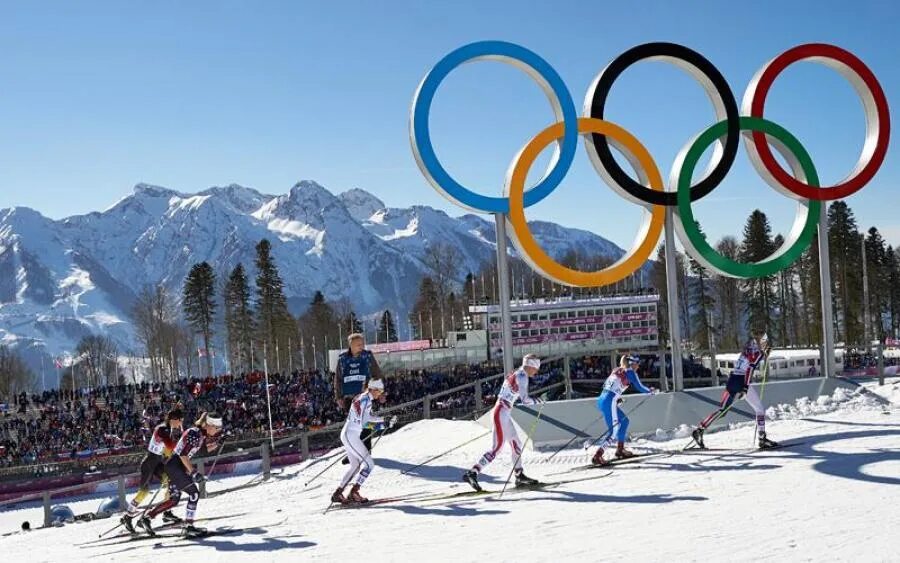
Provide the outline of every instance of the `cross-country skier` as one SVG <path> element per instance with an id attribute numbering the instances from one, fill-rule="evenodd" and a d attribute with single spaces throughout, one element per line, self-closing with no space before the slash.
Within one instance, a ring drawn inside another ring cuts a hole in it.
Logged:
<path id="1" fill-rule="evenodd" d="M 128 506 L 127 513 L 119 520 L 130 533 L 136 533 L 132 521 L 138 513 L 140 505 L 148 495 L 150 482 L 155 477 L 160 480 L 160 488 L 166 490 L 164 502 L 168 500 L 169 496 L 168 491 L 169 481 L 164 469 L 165 462 L 171 455 L 182 433 L 183 413 L 179 405 L 170 410 L 167 414 L 164 422 L 156 426 L 151 436 L 147 447 L 148 451 L 143 459 L 140 467 L 141 479 L 138 492 Z M 173 514 L 169 509 L 162 513 L 165 522 L 180 523 L 181 519 Z"/>
<path id="2" fill-rule="evenodd" d="M 358 332 L 348 335 L 348 349 L 340 354 L 334 380 L 335 399 L 339 409 L 343 412 L 347 412 L 351 404 L 363 390 L 370 379 L 382 379 L 382 372 L 373 353 L 365 349 L 365 343 L 364 336 Z M 372 447 L 371 442 L 372 430 L 364 427 L 361 431 L 361 439 L 369 451 Z M 349 458 L 344 458 L 341 463 L 345 464 L 349 463 Z"/>
<path id="3" fill-rule="evenodd" d="M 153 509 L 138 521 L 138 526 L 151 535 L 155 535 L 151 522 L 157 515 L 176 506 L 183 491 L 188 495 L 188 500 L 182 535 L 189 538 L 202 536 L 206 533 L 205 529 L 193 526 L 200 494 L 198 484 L 205 478 L 194 469 L 191 458 L 205 445 L 207 451 L 213 451 L 217 446 L 217 438 L 222 428 L 222 419 L 213 413 L 203 413 L 193 427 L 184 432 L 173 450 L 173 455 L 165 462 L 165 471 L 169 478 L 170 484 L 169 499 Z"/>
<path id="4" fill-rule="evenodd" d="M 692 433 L 693 438 L 699 448 L 706 449 L 703 438 L 705 430 L 715 421 L 725 415 L 735 401 L 744 398 L 755 411 L 758 433 L 758 447 L 763 448 L 777 447 L 777 443 L 767 438 L 765 427 L 765 411 L 757 393 L 750 385 L 751 380 L 754 372 L 764 360 L 767 361 L 769 350 L 768 338 L 764 335 L 760 338 L 759 333 L 754 332 L 747 342 L 730 375 L 723 394 L 720 407 L 703 420 Z"/>
<path id="5" fill-rule="evenodd" d="M 620 364 L 606 379 L 603 390 L 597 401 L 597 406 L 604 418 L 608 429 L 607 437 L 601 444 L 592 459 L 592 463 L 603 466 L 609 462 L 603 459 L 604 449 L 616 444 L 615 459 L 621 459 L 635 457 L 634 453 L 625 448 L 629 420 L 620 407 L 621 397 L 629 387 L 633 387 L 641 394 L 653 394 L 655 390 L 647 387 L 641 382 L 637 372 L 640 366 L 640 358 L 634 355 L 623 355 L 620 360 Z"/>
<path id="6" fill-rule="evenodd" d="M 374 425 L 384 425 L 385 421 L 380 417 L 375 416 L 371 413 L 373 402 L 384 396 L 384 384 L 382 379 L 371 379 L 363 392 L 352 401 L 340 438 L 349 460 L 349 467 L 342 478 L 340 486 L 336 489 L 331 498 L 332 502 L 344 504 L 351 503 L 365 503 L 369 501 L 358 492 L 360 488 L 369 476 L 374 466 L 370 450 L 363 442 L 361 438 L 361 431 Z M 349 496 L 345 498 L 343 491 L 352 480 L 356 475 L 356 483 L 352 486 Z M 396 422 L 396 417 L 392 417 L 387 426 L 391 426 Z"/>
<path id="7" fill-rule="evenodd" d="M 539 358 L 533 354 L 528 354 L 523 357 L 522 366 L 508 375 L 504 381 L 492 411 L 493 427 L 493 445 L 472 468 L 464 473 L 463 480 L 468 483 L 477 491 L 482 490 L 478 481 L 478 474 L 493 461 L 505 442 L 510 444 L 517 486 L 526 486 L 539 484 L 536 480 L 524 475 L 521 461 L 522 447 L 511 419 L 511 411 L 518 400 L 527 405 L 541 404 L 542 400 L 528 396 L 529 379 L 538 373 L 541 363 Z"/>

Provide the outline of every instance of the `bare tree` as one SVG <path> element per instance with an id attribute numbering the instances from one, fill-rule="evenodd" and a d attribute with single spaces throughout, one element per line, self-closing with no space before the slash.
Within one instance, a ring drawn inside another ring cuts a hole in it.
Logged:
<path id="1" fill-rule="evenodd" d="M 147 356 L 150 360 L 151 374 L 155 381 L 161 380 L 164 366 L 168 365 L 172 374 L 172 347 L 175 341 L 169 333 L 176 320 L 176 305 L 173 298 L 161 283 L 153 285 L 146 285 L 139 293 L 132 308 L 132 320 L 135 326 L 138 339 L 146 350 Z"/>
<path id="2" fill-rule="evenodd" d="M 116 365 L 118 354 L 117 345 L 108 336 L 94 335 L 89 335 L 82 338 L 76 348 L 77 354 L 82 357 L 81 368 L 85 375 L 89 385 L 94 386 L 110 384 L 110 382 L 116 382 Z"/>
<path id="3" fill-rule="evenodd" d="M 27 366 L 19 354 L 8 347 L 4 345 L 0 345 L 0 396 L 9 397 L 14 393 L 31 390 L 35 383 L 35 376 Z"/>
<path id="4" fill-rule="evenodd" d="M 434 283 L 438 297 L 441 301 L 445 301 L 449 295 L 456 287 L 459 282 L 459 274 L 462 263 L 462 256 L 456 247 L 449 243 L 433 243 L 426 248 L 424 259 L 425 264 L 431 272 L 431 278 Z"/>

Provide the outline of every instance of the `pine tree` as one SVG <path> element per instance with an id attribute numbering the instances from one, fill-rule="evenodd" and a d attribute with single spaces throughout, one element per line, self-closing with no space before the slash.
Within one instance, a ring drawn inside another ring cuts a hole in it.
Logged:
<path id="1" fill-rule="evenodd" d="M 869 324 L 871 338 L 882 340 L 885 334 L 884 325 L 882 321 L 885 315 L 889 314 L 889 300 L 890 286 L 887 255 L 890 250 L 886 246 L 883 238 L 875 227 L 871 227 L 868 231 L 868 236 L 865 240 L 867 269 L 869 287 L 870 313 L 870 318 L 863 320 Z"/>
<path id="2" fill-rule="evenodd" d="M 339 318 L 332 305 L 328 302 L 321 291 L 316 291 L 307 309 L 298 320 L 299 328 L 305 336 L 305 344 L 311 354 L 313 341 L 316 343 L 316 351 L 321 358 L 327 349 L 340 349 L 346 347 L 346 337 L 352 332 L 364 332 L 360 329 L 343 333 L 343 327 L 339 327 Z M 352 323 L 355 328 L 361 328 L 355 314 L 351 311 L 348 316 L 352 314 Z M 340 342 L 340 336 L 344 336 L 344 342 Z"/>
<path id="3" fill-rule="evenodd" d="M 844 201 L 835 201 L 828 208 L 828 230 L 831 271 L 835 305 L 834 310 L 837 329 L 836 340 L 851 343 L 859 343 L 863 338 L 862 317 L 862 281 L 861 238 L 853 212 Z"/>
<path id="4" fill-rule="evenodd" d="M 256 285 L 257 289 L 257 310 L 258 328 L 263 350 L 268 359 L 274 358 L 275 370 L 283 361 L 287 363 L 290 352 L 288 344 L 295 333 L 296 324 L 288 310 L 283 288 L 283 283 L 271 253 L 271 245 L 268 240 L 264 239 L 257 244 L 255 264 L 257 269 Z M 273 370 L 273 365 L 269 365 L 269 369 Z"/>
<path id="5" fill-rule="evenodd" d="M 721 320 L 719 337 L 722 348 L 734 350 L 739 348 L 741 343 L 740 330 L 741 323 L 742 297 L 739 280 L 729 277 L 721 276 L 716 279 L 716 300 L 719 306 L 719 316 Z M 716 244 L 716 251 L 723 256 L 736 261 L 739 253 L 739 247 L 735 238 L 729 236 L 722 239 Z"/>
<path id="6" fill-rule="evenodd" d="M 747 297 L 745 310 L 748 315 L 748 330 L 772 330 L 775 314 L 774 310 L 775 300 L 773 289 L 773 276 L 759 277 L 743 280 L 742 285 Z M 749 217 L 743 232 L 744 237 L 739 254 L 740 260 L 745 263 L 758 262 L 768 258 L 775 249 L 771 233 L 771 229 L 767 216 L 761 211 L 757 209 Z"/>
<path id="7" fill-rule="evenodd" d="M 660 342 L 664 343 L 669 340 L 668 307 L 667 284 L 665 254 L 665 245 L 663 242 L 658 249 L 656 260 L 653 262 L 651 270 L 651 284 L 656 290 L 660 297 L 657 309 L 657 323 Z"/>
<path id="8" fill-rule="evenodd" d="M 381 317 L 378 329 L 379 337 L 379 342 L 397 342 L 398 340 L 397 332 L 393 317 L 390 310 L 385 310 Z"/>
<path id="9" fill-rule="evenodd" d="M 211 267 L 207 262 L 201 262 L 192 267 L 185 282 L 183 294 L 183 310 L 187 321 L 196 333 L 201 335 L 205 352 L 207 376 L 213 376 L 212 359 L 212 352 L 210 347 L 216 303 L 215 298 L 215 276 Z"/>
<path id="10" fill-rule="evenodd" d="M 473 303 L 476 299 L 477 293 L 476 285 L 477 279 L 474 273 L 470 272 L 466 276 L 464 283 L 464 291 L 466 300 Z"/>
<path id="11" fill-rule="evenodd" d="M 889 285 L 889 293 L 890 329 L 891 335 L 895 338 L 900 337 L 900 245 L 892 250 L 889 246 L 886 250 L 886 268 L 888 272 L 887 276 Z"/>
<path id="12" fill-rule="evenodd" d="M 711 337 L 713 334 L 715 301 L 714 294 L 714 285 L 707 271 L 699 262 L 691 258 L 689 262 L 693 280 L 691 284 L 690 301 L 691 310 L 693 311 L 692 322 L 694 329 L 693 333 L 695 341 L 700 348 L 712 347 Z"/>
<path id="13" fill-rule="evenodd" d="M 811 244 L 801 256 L 796 266 L 799 283 L 799 293 L 798 298 L 799 308 L 801 343 L 807 346 L 814 346 L 822 340 L 822 324 L 821 291 L 818 246 L 818 235 L 815 235 Z"/>
<path id="14" fill-rule="evenodd" d="M 439 325 L 435 328 L 434 321 L 435 313 L 439 313 L 439 296 L 433 280 L 430 276 L 424 276 L 420 284 L 418 296 L 411 313 L 412 322 L 416 329 L 418 339 L 425 339 L 440 338 Z"/>
<path id="15" fill-rule="evenodd" d="M 341 333 L 345 336 L 355 333 L 363 333 L 364 328 L 361 322 L 358 318 L 355 312 L 351 310 L 341 321 Z"/>
<path id="16" fill-rule="evenodd" d="M 251 365 L 251 343 L 255 329 L 250 299 L 250 291 L 248 279 L 242 264 L 238 264 L 232 271 L 226 284 L 224 301 L 225 307 L 225 322 L 231 366 L 240 366 L 241 371 L 247 372 L 253 369 Z"/>

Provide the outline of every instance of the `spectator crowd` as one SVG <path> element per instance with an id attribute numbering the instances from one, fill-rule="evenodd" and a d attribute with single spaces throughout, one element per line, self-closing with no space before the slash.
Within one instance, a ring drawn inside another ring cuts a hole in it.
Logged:
<path id="1" fill-rule="evenodd" d="M 142 451 L 151 430 L 171 407 L 181 402 L 189 425 L 202 411 L 216 411 L 223 415 L 226 428 L 236 439 L 258 437 L 268 432 L 266 379 L 263 373 L 255 371 L 245 374 L 167 382 L 130 384 L 72 391 L 57 389 L 34 395 L 20 394 L 0 406 L 0 467 L 51 463 L 58 461 L 93 459 L 111 454 Z M 471 383 L 496 375 L 502 371 L 498 364 L 485 363 L 435 370 L 394 370 L 386 377 L 387 407 L 418 401 L 429 395 L 441 395 L 430 399 L 431 416 L 463 417 L 476 411 L 476 395 Z M 337 409 L 333 391 L 333 373 L 311 370 L 283 374 L 273 373 L 269 378 L 273 430 L 279 435 L 331 425 L 342 421 L 345 415 Z M 570 371 L 577 392 L 580 380 L 604 380 L 611 371 L 609 355 L 570 359 Z M 561 360 L 546 362 L 530 387 L 535 389 L 564 381 L 564 367 Z M 481 384 L 481 405 L 485 409 L 493 404 L 503 379 L 494 378 Z M 641 376 L 657 382 L 659 367 L 657 356 L 642 356 Z M 709 377 L 709 370 L 691 361 L 685 360 L 685 376 Z M 422 406 L 420 402 L 403 409 L 398 414 L 421 414 Z M 666 373 L 671 378 L 671 365 L 667 360 Z"/>
<path id="2" fill-rule="evenodd" d="M 129 384 L 77 390 L 55 389 L 32 395 L 23 393 L 0 405 L 0 467 L 6 467 L 82 459 L 93 459 L 112 454 L 142 451 L 152 429 L 174 405 L 181 403 L 185 412 L 185 424 L 189 424 L 204 411 L 215 411 L 223 415 L 226 428 L 237 440 L 267 434 L 269 427 L 265 374 L 255 371 L 247 374 L 153 383 Z M 311 370 L 269 375 L 272 423 L 275 434 L 285 435 L 294 431 L 322 427 L 343 421 L 344 414 L 338 410 L 333 393 L 333 373 Z M 500 373 L 497 365 L 481 364 L 455 367 L 445 371 L 417 370 L 393 372 L 386 377 L 388 407 L 419 400 Z M 473 411 L 476 403 L 472 385 L 432 399 L 432 413 Z M 482 384 L 483 405 L 490 406 L 502 381 L 495 379 Z M 540 385 L 561 376 L 561 368 L 547 366 L 546 373 L 539 375 L 535 384 Z M 421 411 L 421 405 L 413 405 L 403 412 Z"/>

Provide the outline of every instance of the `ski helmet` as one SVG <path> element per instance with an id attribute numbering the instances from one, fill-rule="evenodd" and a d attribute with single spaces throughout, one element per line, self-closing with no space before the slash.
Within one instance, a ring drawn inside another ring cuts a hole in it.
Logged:
<path id="1" fill-rule="evenodd" d="M 66 505 L 53 505 L 50 510 L 50 520 L 52 525 L 61 525 L 64 523 L 72 523 L 75 519 L 75 515 L 71 508 Z"/>
<path id="2" fill-rule="evenodd" d="M 118 497 L 111 497 L 103 500 L 100 504 L 96 512 L 96 516 L 100 518 L 105 518 L 109 517 L 115 513 L 123 511 L 120 501 Z"/>

